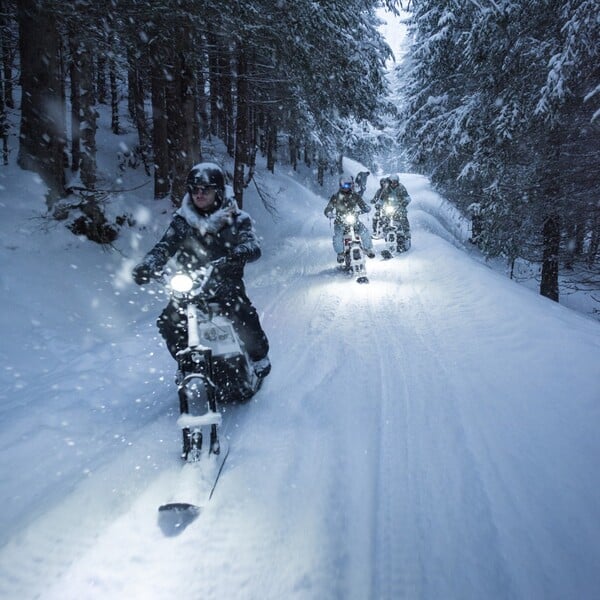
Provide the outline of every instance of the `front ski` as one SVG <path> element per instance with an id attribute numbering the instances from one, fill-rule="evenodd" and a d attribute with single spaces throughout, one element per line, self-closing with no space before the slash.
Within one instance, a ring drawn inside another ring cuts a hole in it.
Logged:
<path id="1" fill-rule="evenodd" d="M 165 536 L 172 537 L 178 535 L 201 514 L 202 510 L 211 499 L 225 465 L 229 452 L 229 445 L 225 439 L 221 437 L 219 454 L 211 453 L 202 457 L 199 461 L 186 463 L 182 469 L 176 491 L 173 495 L 173 501 L 161 505 L 158 509 L 158 523 Z"/>

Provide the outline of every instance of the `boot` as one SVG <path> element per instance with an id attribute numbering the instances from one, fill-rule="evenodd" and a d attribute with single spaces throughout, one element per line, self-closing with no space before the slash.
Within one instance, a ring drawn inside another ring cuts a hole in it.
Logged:
<path id="1" fill-rule="evenodd" d="M 268 356 L 261 359 L 256 361 L 252 361 L 253 368 L 257 376 L 262 379 L 266 377 L 270 372 L 271 368 L 271 364 Z"/>

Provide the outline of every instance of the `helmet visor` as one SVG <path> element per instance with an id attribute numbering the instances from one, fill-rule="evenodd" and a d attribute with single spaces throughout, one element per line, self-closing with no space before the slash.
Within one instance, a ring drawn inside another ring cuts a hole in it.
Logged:
<path id="1" fill-rule="evenodd" d="M 188 186 L 188 190 L 191 195 L 206 194 L 211 191 L 217 190 L 217 185 L 201 185 L 193 184 Z"/>

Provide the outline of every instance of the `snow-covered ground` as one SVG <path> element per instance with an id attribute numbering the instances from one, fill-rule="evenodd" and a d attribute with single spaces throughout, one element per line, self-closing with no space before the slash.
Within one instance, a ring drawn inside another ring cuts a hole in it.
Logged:
<path id="1" fill-rule="evenodd" d="M 319 194 L 298 174 L 280 169 L 274 176 L 260 171 L 258 183 L 274 200 L 277 213 L 272 217 L 251 187 L 244 202 L 262 239 L 263 259 L 247 267 L 246 285 L 271 341 L 273 371 L 251 404 L 225 409 L 223 429 L 232 449 L 216 492 L 200 517 L 178 536 L 166 537 L 157 525 L 157 509 L 181 483 L 174 365 L 154 327 L 164 300 L 138 289 L 129 279 L 130 268 L 160 236 L 170 218 L 169 201 L 151 203 L 143 189 L 124 197 L 121 205 L 138 218 L 138 227 L 124 230 L 115 250 L 107 251 L 66 231 L 62 224 L 44 220 L 43 188 L 34 175 L 11 168 L 0 171 L 0 334 L 0 505 L 0 598 L 12 600 L 225 598 L 229 599 L 588 599 L 600 597 L 600 323 L 541 297 L 489 268 L 465 243 L 465 226 L 421 176 L 401 175 L 413 199 L 409 209 L 414 244 L 409 253 L 388 261 L 368 260 L 369 285 L 359 285 L 335 269 L 329 224 L 322 212 L 332 185 Z M 372 197 L 379 178 L 371 176 L 366 197 Z M 348 160 L 350 172 L 361 166 Z"/>

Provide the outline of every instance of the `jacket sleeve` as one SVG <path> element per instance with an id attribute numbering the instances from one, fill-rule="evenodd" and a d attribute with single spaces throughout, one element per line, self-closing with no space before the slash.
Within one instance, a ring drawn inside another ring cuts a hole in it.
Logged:
<path id="1" fill-rule="evenodd" d="M 147 253 L 142 262 L 155 272 L 160 272 L 170 258 L 178 251 L 187 235 L 189 226 L 183 217 L 176 215 L 159 242 Z"/>
<path id="2" fill-rule="evenodd" d="M 324 210 L 324 215 L 329 218 L 333 214 L 335 206 L 335 195 L 333 195 L 330 199 Z"/>
<path id="3" fill-rule="evenodd" d="M 400 192 L 401 199 L 404 204 L 405 208 L 411 201 L 411 199 L 405 187 L 402 184 Z"/>
<path id="4" fill-rule="evenodd" d="M 246 262 L 252 262 L 257 260 L 261 255 L 261 250 L 259 242 L 254 230 L 250 216 L 246 213 L 240 212 L 236 219 L 237 229 L 236 242 L 231 251 L 234 256 Z"/>
<path id="5" fill-rule="evenodd" d="M 368 205 L 366 203 L 363 199 L 358 196 L 357 195 L 358 199 L 357 202 L 357 206 L 358 206 L 360 211 L 362 214 L 367 213 L 371 211 L 371 207 Z"/>

